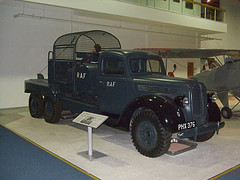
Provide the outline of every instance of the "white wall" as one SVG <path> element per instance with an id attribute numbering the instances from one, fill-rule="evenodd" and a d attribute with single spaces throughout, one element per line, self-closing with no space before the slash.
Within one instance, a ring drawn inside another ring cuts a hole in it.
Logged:
<path id="1" fill-rule="evenodd" d="M 17 2 L 7 1 L 7 3 L 1 1 L 0 8 L 0 78 L 0 108 L 17 107 L 26 105 L 28 101 L 28 97 L 24 93 L 24 80 L 30 78 L 36 77 L 36 73 L 45 67 L 47 63 L 47 54 L 56 38 L 63 33 L 69 32 L 70 28 L 70 23 L 43 21 L 34 19 L 14 18 L 15 14 L 22 12 L 22 3 Z M 28 12 L 36 12 L 41 6 L 37 5 L 29 7 L 26 4 L 25 11 Z M 62 13 L 60 9 L 52 9 L 63 16 L 68 16 L 65 9 Z"/>
<path id="2" fill-rule="evenodd" d="M 87 17 L 80 12 L 72 10 L 56 7 L 25 3 L 17 1 L 1 0 L 0 3 L 0 85 L 0 109 L 14 107 L 27 106 L 29 94 L 24 94 L 24 79 L 35 78 L 37 73 L 41 71 L 47 64 L 47 54 L 49 50 L 52 50 L 52 46 L 56 38 L 63 34 L 71 32 L 98 29 L 109 31 L 120 39 L 123 48 L 130 49 L 141 47 L 170 48 L 198 48 L 198 41 L 196 38 L 188 36 L 195 36 L 195 32 L 177 29 L 173 29 L 163 26 L 158 26 L 121 20 L 105 19 L 93 17 Z M 68 19 L 83 22 L 81 23 L 74 23 L 62 21 L 21 17 L 14 18 L 14 15 L 24 12 L 26 14 L 31 14 L 37 16 L 53 17 L 55 18 Z M 179 76 L 186 77 L 186 66 L 187 62 L 183 61 L 179 62 L 178 68 L 175 75 Z M 173 61 L 168 63 L 169 70 L 172 70 Z M 46 76 L 47 71 L 46 70 L 42 73 Z M 181 34 L 187 36 L 180 36 L 175 34 Z"/>
<path id="3" fill-rule="evenodd" d="M 172 0 L 170 0 L 170 10 L 173 12 L 181 13 L 183 8 L 182 9 L 183 3 L 181 0 L 179 2 L 175 2 Z"/>

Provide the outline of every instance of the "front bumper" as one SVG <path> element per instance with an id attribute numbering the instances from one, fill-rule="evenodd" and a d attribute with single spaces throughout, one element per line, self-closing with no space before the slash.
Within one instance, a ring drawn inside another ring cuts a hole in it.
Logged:
<path id="1" fill-rule="evenodd" d="M 218 135 L 219 128 L 220 129 L 223 128 L 225 124 L 224 122 L 208 122 L 210 123 L 205 123 L 205 124 L 199 127 L 197 127 L 190 129 L 181 131 L 177 134 L 178 138 L 188 138 L 193 137 L 195 140 L 199 134 L 200 135 L 215 131 L 216 131 Z"/>

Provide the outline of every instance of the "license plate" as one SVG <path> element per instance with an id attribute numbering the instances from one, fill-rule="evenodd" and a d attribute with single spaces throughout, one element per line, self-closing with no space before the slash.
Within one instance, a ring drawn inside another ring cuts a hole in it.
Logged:
<path id="1" fill-rule="evenodd" d="M 189 121 L 189 122 L 178 124 L 178 130 L 184 130 L 188 129 L 195 128 L 196 124 L 196 122 L 194 121 Z"/>

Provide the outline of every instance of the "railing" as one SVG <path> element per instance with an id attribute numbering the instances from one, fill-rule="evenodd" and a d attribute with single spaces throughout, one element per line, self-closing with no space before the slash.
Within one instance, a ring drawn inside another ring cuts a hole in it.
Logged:
<path id="1" fill-rule="evenodd" d="M 189 2 L 193 2 L 193 3 L 201 6 L 201 17 L 206 19 L 210 19 L 216 21 L 224 22 L 224 19 L 226 10 L 224 9 L 215 7 L 205 4 L 190 0 L 185 0 Z"/>
<path id="2" fill-rule="evenodd" d="M 199 0 L 116 0 L 118 1 L 135 4 L 137 5 L 149 7 L 173 12 L 188 15 L 211 20 L 215 21 L 224 22 L 224 18 L 226 10 L 221 8 L 219 8 L 198 2 Z"/>

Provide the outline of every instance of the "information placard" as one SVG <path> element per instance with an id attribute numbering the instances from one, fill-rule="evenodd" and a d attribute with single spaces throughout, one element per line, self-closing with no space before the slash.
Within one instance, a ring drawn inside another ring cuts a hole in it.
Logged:
<path id="1" fill-rule="evenodd" d="M 87 112 L 83 111 L 85 112 L 83 112 L 73 120 L 73 122 L 86 126 L 91 127 L 96 129 L 109 117 L 107 116 L 101 115 L 93 113 Z"/>
<path id="2" fill-rule="evenodd" d="M 94 151 L 95 153 L 93 155 L 93 145 L 92 128 L 98 129 L 97 128 L 109 117 L 107 116 L 101 115 L 93 113 L 87 112 L 83 111 L 85 112 L 83 112 L 72 121 L 75 123 L 77 123 L 88 127 L 88 151 L 85 151 L 78 154 L 85 156 L 88 155 L 88 158 L 91 160 L 93 160 L 93 158 L 98 158 L 106 156 L 105 154 L 95 151 Z"/>

